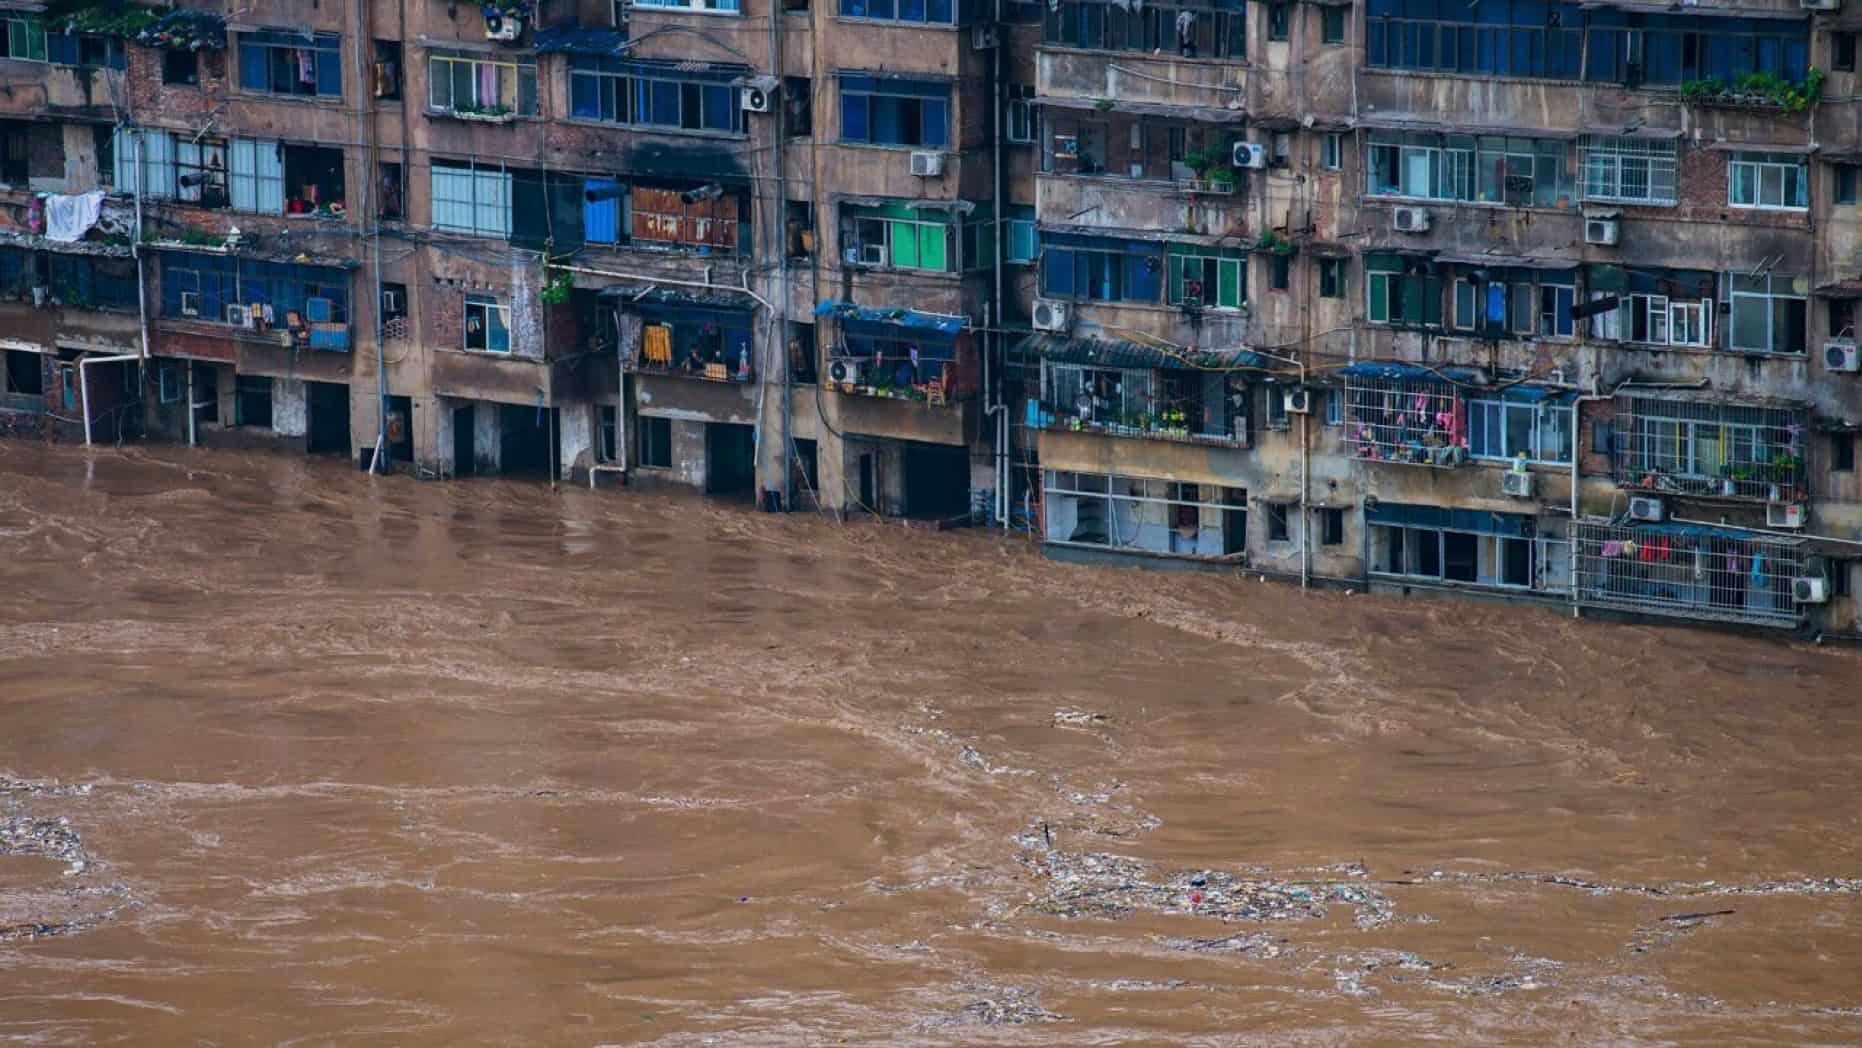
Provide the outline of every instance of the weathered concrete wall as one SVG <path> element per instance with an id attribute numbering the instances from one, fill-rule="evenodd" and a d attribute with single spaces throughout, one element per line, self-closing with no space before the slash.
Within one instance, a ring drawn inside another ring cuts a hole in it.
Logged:
<path id="1" fill-rule="evenodd" d="M 306 386 L 304 380 L 289 378 L 274 378 L 273 383 L 272 410 L 273 429 L 279 436 L 302 437 L 308 433 L 308 402 Z"/>

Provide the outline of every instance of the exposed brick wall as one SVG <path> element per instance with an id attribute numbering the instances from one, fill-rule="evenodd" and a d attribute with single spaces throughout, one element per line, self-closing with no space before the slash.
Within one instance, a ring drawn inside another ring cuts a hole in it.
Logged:
<path id="1" fill-rule="evenodd" d="M 428 341 L 434 346 L 457 349 L 464 346 L 464 306 L 465 290 L 449 281 L 436 279 L 432 293 L 422 297 L 426 308 L 426 331 Z"/>
<path id="2" fill-rule="evenodd" d="M 177 126 L 198 126 L 225 101 L 229 63 L 227 51 L 201 51 L 198 55 L 199 85 L 168 85 L 163 83 L 163 66 L 166 50 L 131 45 L 127 50 L 126 84 L 132 112 L 136 119 L 158 125 Z"/>
<path id="3" fill-rule="evenodd" d="M 238 355 L 237 344 L 231 335 L 216 335 L 199 332 L 158 329 L 152 332 L 153 350 L 154 355 L 220 361 L 229 363 L 236 362 Z"/>
<path id="4" fill-rule="evenodd" d="M 1594 439 L 1596 426 L 1600 423 L 1607 427 L 1614 427 L 1618 417 L 1615 400 L 1581 403 L 1581 411 L 1577 420 L 1578 430 L 1577 437 L 1581 472 L 1587 475 L 1609 476 L 1613 467 L 1609 449 L 1597 447 Z"/>

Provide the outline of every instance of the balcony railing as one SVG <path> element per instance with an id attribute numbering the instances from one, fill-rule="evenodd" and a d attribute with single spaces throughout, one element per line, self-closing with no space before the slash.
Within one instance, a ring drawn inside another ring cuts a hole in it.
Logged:
<path id="1" fill-rule="evenodd" d="M 631 369 L 639 373 L 672 375 L 709 381 L 745 383 L 755 381 L 754 369 L 746 356 L 733 366 L 720 359 L 710 361 L 692 355 L 678 360 L 655 360 L 644 354 L 631 365 Z"/>
<path id="2" fill-rule="evenodd" d="M 1030 400 L 1027 407 L 1027 425 L 1032 428 L 1056 432 L 1080 432 L 1108 436 L 1244 449 L 1250 445 L 1245 420 L 1235 419 L 1231 433 L 1210 433 L 1182 418 L 1135 415 L 1117 419 L 1082 418 L 1074 411 L 1046 402 Z"/>
<path id="3" fill-rule="evenodd" d="M 1655 493 L 1779 502 L 1799 502 L 1810 495 L 1804 460 L 1805 413 L 1792 407 L 1751 406 L 1627 396 L 1618 397 L 1611 456 L 1619 486 Z"/>

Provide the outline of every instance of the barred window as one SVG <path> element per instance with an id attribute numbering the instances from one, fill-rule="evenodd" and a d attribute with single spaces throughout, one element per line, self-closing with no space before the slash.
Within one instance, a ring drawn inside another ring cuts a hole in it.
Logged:
<path id="1" fill-rule="evenodd" d="M 1676 203 L 1678 151 L 1676 141 L 1612 136 L 1585 136 L 1581 145 L 1582 192 L 1585 199 L 1671 205 Z"/>

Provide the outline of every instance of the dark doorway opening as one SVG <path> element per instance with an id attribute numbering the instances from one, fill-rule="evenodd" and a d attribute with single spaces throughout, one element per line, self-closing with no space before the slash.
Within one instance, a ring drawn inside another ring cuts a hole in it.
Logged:
<path id="1" fill-rule="evenodd" d="M 863 510 L 877 514 L 876 503 L 876 475 L 875 456 L 871 453 L 861 453 L 859 460 L 859 501 Z"/>
<path id="2" fill-rule="evenodd" d="M 753 492 L 755 485 L 754 428 L 746 425 L 711 423 L 706 425 L 706 494 L 733 495 Z"/>
<path id="3" fill-rule="evenodd" d="M 1450 580 L 1469 583 L 1478 581 L 1478 540 L 1476 535 L 1457 532 L 1443 532 L 1443 577 Z"/>
<path id="4" fill-rule="evenodd" d="M 349 387 L 340 384 L 319 382 L 307 382 L 308 435 L 307 450 L 313 454 L 332 454 L 347 457 L 351 451 Z"/>
<path id="5" fill-rule="evenodd" d="M 819 479 L 816 440 L 796 439 L 793 443 L 791 466 L 791 478 L 796 487 L 795 497 L 797 501 L 812 500 L 818 504 Z"/>
<path id="6" fill-rule="evenodd" d="M 413 421 L 411 397 L 405 396 L 389 396 L 388 401 L 388 424 L 386 433 L 390 464 L 412 463 L 414 455 Z"/>
<path id="7" fill-rule="evenodd" d="M 500 472 L 507 475 L 527 475 L 547 477 L 551 475 L 554 409 L 540 409 L 534 406 L 500 405 Z"/>
<path id="8" fill-rule="evenodd" d="M 467 403 L 452 410 L 453 449 L 453 476 L 465 476 L 474 474 L 477 470 L 475 446 L 475 414 L 474 405 Z"/>
<path id="9" fill-rule="evenodd" d="M 917 444 L 907 444 L 904 450 L 904 484 L 905 514 L 911 517 L 945 519 L 965 515 L 970 512 L 969 457 L 967 448 Z"/>

